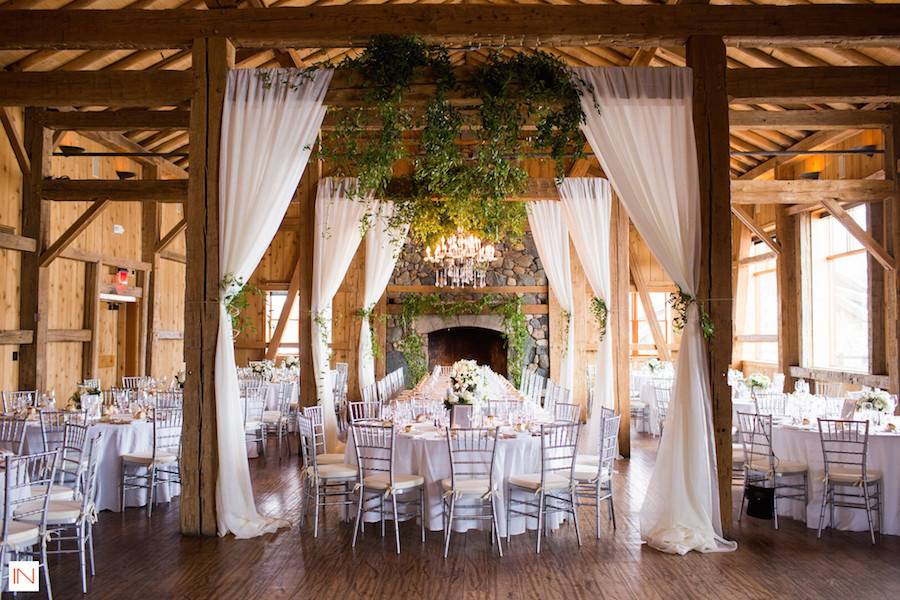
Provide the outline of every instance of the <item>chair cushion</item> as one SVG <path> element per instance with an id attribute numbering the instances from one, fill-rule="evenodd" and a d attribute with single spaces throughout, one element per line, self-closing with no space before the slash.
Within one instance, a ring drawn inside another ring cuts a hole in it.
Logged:
<path id="1" fill-rule="evenodd" d="M 282 419 L 286 419 L 286 417 L 283 417 L 280 411 L 264 411 L 262 419 L 263 422 L 269 424 L 275 424 L 279 423 Z"/>
<path id="2" fill-rule="evenodd" d="M 598 478 L 598 471 L 599 465 L 581 464 L 576 463 L 573 476 L 576 481 L 583 482 L 589 482 Z M 601 474 L 600 480 L 604 482 L 610 480 L 608 469 Z"/>
<path id="3" fill-rule="evenodd" d="M 31 524 L 15 520 L 11 520 L 7 532 L 7 542 L 10 546 L 22 548 L 39 543 L 39 528 Z"/>
<path id="4" fill-rule="evenodd" d="M 356 478 L 358 471 L 356 467 L 354 466 L 341 463 L 333 463 L 329 464 L 321 464 L 317 465 L 318 476 L 323 479 L 351 479 Z"/>
<path id="5" fill-rule="evenodd" d="M 777 474 L 788 474 L 803 473 L 807 471 L 808 467 L 805 463 L 799 462 L 776 459 L 774 463 L 774 469 Z M 752 459 L 748 466 L 751 471 L 760 472 L 769 472 L 769 461 L 762 457 Z"/>
<path id="6" fill-rule="evenodd" d="M 50 492 L 50 500 L 75 500 L 75 489 L 73 485 L 69 484 L 59 484 L 55 483 L 51 485 Z M 42 488 L 32 488 L 29 495 L 34 496 L 44 493 Z"/>
<path id="7" fill-rule="evenodd" d="M 69 524 L 77 522 L 81 514 L 81 501 L 67 500 L 51 500 L 48 504 L 47 519 L 48 524 Z M 16 513 L 20 514 L 42 509 L 42 502 L 37 501 L 23 504 L 16 509 Z M 38 513 L 22 517 L 21 520 L 39 522 L 42 516 Z"/>
<path id="8" fill-rule="evenodd" d="M 576 457 L 576 463 L 584 465 L 599 465 L 600 459 L 599 455 L 579 454 Z"/>
<path id="9" fill-rule="evenodd" d="M 453 485 L 451 478 L 447 478 L 440 481 L 443 490 L 446 492 L 451 491 L 461 495 L 483 495 L 490 491 L 491 487 L 489 478 L 478 478 L 457 480 L 455 489 Z"/>
<path id="10" fill-rule="evenodd" d="M 509 478 L 509 483 L 514 486 L 536 491 L 541 487 L 541 473 L 518 475 Z M 557 490 L 565 490 L 570 487 L 570 483 L 567 477 L 553 473 L 548 473 L 544 485 L 543 489 L 548 491 Z"/>
<path id="11" fill-rule="evenodd" d="M 855 484 L 862 481 L 861 470 L 845 469 L 831 469 L 828 475 L 829 481 L 841 484 Z M 867 469 L 867 481 L 872 482 L 880 480 L 883 475 L 880 470 L 872 469 Z"/>
<path id="12" fill-rule="evenodd" d="M 403 475 L 395 474 L 394 479 L 394 489 L 400 491 L 417 487 L 424 484 L 424 477 L 416 475 Z M 390 485 L 390 476 L 386 473 L 367 476 L 364 479 L 363 484 L 366 488 L 387 490 Z"/>
<path id="13" fill-rule="evenodd" d="M 316 454 L 316 461 L 318 465 L 336 464 L 340 464 L 344 462 L 344 455 L 336 453 L 327 453 L 323 454 Z"/>
<path id="14" fill-rule="evenodd" d="M 630 405 L 630 411 L 637 411 L 642 410 L 647 407 L 646 403 L 638 400 L 631 400 Z"/>
<path id="15" fill-rule="evenodd" d="M 254 432 L 260 429 L 264 424 L 262 421 L 249 421 L 245 423 L 245 432 Z"/>
<path id="16" fill-rule="evenodd" d="M 120 457 L 126 462 L 145 465 L 149 465 L 154 463 L 152 453 L 148 452 L 144 453 L 125 454 Z M 161 453 L 156 456 L 155 464 L 170 464 L 178 461 L 178 457 L 173 454 Z"/>

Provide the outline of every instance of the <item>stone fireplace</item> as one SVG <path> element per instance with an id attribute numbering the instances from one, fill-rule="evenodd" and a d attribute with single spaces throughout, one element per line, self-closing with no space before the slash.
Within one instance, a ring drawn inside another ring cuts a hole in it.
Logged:
<path id="1" fill-rule="evenodd" d="M 501 373 L 507 373 L 507 346 L 504 337 L 501 333 L 488 329 L 477 327 L 452 327 L 433 331 L 428 334 L 427 356 L 429 371 L 437 365 L 451 365 L 461 359 L 474 359 L 478 364 L 489 365 L 494 372 Z"/>

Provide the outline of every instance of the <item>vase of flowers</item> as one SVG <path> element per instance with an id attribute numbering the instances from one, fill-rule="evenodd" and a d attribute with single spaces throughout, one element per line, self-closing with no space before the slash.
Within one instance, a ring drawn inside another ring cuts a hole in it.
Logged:
<path id="1" fill-rule="evenodd" d="M 753 394 L 767 390 L 771 384 L 770 378 L 764 374 L 760 373 L 753 373 L 744 380 L 744 383 L 749 390 Z"/>
<path id="2" fill-rule="evenodd" d="M 261 361 L 254 362 L 250 365 L 252 373 L 257 376 L 266 381 L 271 380 L 274 374 L 274 367 L 275 369 L 274 361 L 266 359 Z"/>
<path id="3" fill-rule="evenodd" d="M 458 427 L 467 427 L 471 420 L 472 406 L 483 398 L 484 379 L 482 371 L 474 360 L 460 360 L 452 365 L 450 375 L 450 383 L 444 403 L 445 407 L 451 411 L 451 426 Z"/>
<path id="4" fill-rule="evenodd" d="M 893 413 L 895 408 L 893 399 L 886 391 L 879 389 L 871 389 L 863 391 L 856 401 L 856 411 L 861 412 L 868 413 L 876 425 L 880 425 L 883 415 Z"/>
<path id="5" fill-rule="evenodd" d="M 292 369 L 299 368 L 300 363 L 299 356 L 292 355 L 284 356 L 281 367 L 284 369 Z"/>

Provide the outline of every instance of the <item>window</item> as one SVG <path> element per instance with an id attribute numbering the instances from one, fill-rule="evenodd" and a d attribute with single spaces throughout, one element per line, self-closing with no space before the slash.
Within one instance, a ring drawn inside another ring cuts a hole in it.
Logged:
<path id="1" fill-rule="evenodd" d="M 751 262 L 740 267 L 747 270 L 743 275 L 746 279 L 745 307 L 742 315 L 737 315 L 736 332 L 742 360 L 776 363 L 778 359 L 778 289 L 775 258 L 769 258 Z M 757 242 L 750 247 L 750 258 L 767 255 L 772 252 L 764 242 Z"/>
<path id="2" fill-rule="evenodd" d="M 868 263 L 865 249 L 847 231 L 843 225 L 830 215 L 811 222 L 811 249 L 812 363 L 813 367 L 837 369 L 868 372 Z M 863 229 L 866 223 L 866 206 L 861 205 L 847 211 Z"/>
<path id="3" fill-rule="evenodd" d="M 295 298 L 293 305 L 288 316 L 288 321 L 284 329 L 277 353 L 279 355 L 297 355 L 299 346 L 299 298 Z M 272 340 L 287 297 L 287 291 L 268 291 L 266 295 L 265 320 L 265 339 L 267 344 Z"/>
<path id="4" fill-rule="evenodd" d="M 629 310 L 631 329 L 631 355 L 636 356 L 657 356 L 657 351 L 649 323 L 637 292 L 629 292 Z M 671 307 L 668 303 L 669 292 L 649 292 L 650 299 L 664 338 L 667 344 L 671 345 L 673 337 L 671 329 Z"/>

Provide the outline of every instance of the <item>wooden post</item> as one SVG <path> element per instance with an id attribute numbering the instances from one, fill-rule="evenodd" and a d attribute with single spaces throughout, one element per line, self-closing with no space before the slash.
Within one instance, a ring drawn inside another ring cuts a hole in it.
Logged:
<path id="1" fill-rule="evenodd" d="M 891 118 L 890 125 L 884 129 L 885 157 L 884 167 L 885 179 L 893 181 L 894 187 L 894 198 L 884 201 L 885 244 L 888 250 L 895 258 L 900 250 L 900 206 L 897 205 L 900 200 L 900 104 L 892 104 L 891 109 Z M 885 325 L 886 329 L 885 340 L 886 370 L 889 376 L 889 391 L 894 394 L 900 393 L 900 322 L 900 277 L 896 270 L 886 272 L 884 281 L 885 295 Z"/>
<path id="2" fill-rule="evenodd" d="M 629 236 L 629 219 L 620 200 L 614 193 L 611 208 L 610 243 L 610 272 L 611 292 L 608 330 L 611 336 L 613 357 L 615 409 L 621 417 L 619 433 L 619 453 L 627 459 L 630 455 L 630 344 L 629 291 L 630 287 L 629 268 L 630 247 Z"/>
<path id="3" fill-rule="evenodd" d="M 801 366 L 801 331 L 802 303 L 801 299 L 802 289 L 800 273 L 800 253 L 801 253 L 799 216 L 790 215 L 786 206 L 776 208 L 776 235 L 782 247 L 782 254 L 776 257 L 776 272 L 777 278 L 779 319 L 778 324 L 779 354 L 779 369 L 785 376 L 786 389 L 793 389 L 794 379 L 791 375 L 790 366 Z"/>
<path id="4" fill-rule="evenodd" d="M 158 329 L 157 308 L 157 296 L 158 292 L 156 282 L 158 276 L 159 260 L 159 255 L 156 251 L 156 246 L 160 238 L 160 215 L 158 202 L 143 202 L 141 219 L 142 229 L 141 261 L 151 264 L 151 270 L 142 272 L 140 285 L 143 289 L 142 310 L 145 316 L 143 337 L 144 359 L 142 363 L 143 373 L 149 376 L 153 376 L 153 363 L 156 351 L 156 333 Z M 158 166 L 144 165 L 142 169 L 142 179 L 158 179 Z"/>
<path id="5" fill-rule="evenodd" d="M 687 65 L 693 69 L 693 117 L 698 155 L 702 230 L 701 253 L 701 278 L 698 296 L 704 302 L 715 328 L 714 336 L 707 343 L 720 502 L 720 511 L 723 535 L 730 535 L 732 527 L 732 499 L 731 488 L 732 466 L 732 412 L 731 391 L 727 381 L 727 371 L 731 363 L 733 350 L 731 237 L 732 227 L 730 192 L 728 99 L 726 91 L 726 54 L 722 38 L 711 36 L 693 36 L 688 38 L 686 50 Z"/>
<path id="6" fill-rule="evenodd" d="M 299 338 L 301 375 L 300 376 L 300 404 L 306 406 L 314 406 L 317 402 L 316 380 L 311 351 L 312 345 L 311 303 L 312 297 L 316 191 L 319 177 L 319 163 L 310 161 L 300 183 L 298 191 L 300 217 L 299 221 L 298 250 L 300 258 L 299 315 Z"/>
<path id="7" fill-rule="evenodd" d="M 90 341 L 82 345 L 82 374 L 85 379 L 98 377 L 100 338 L 100 300 L 99 296 L 101 287 L 103 266 L 100 261 L 85 263 L 85 285 L 83 319 L 83 328 L 91 332 Z"/>
<path id="8" fill-rule="evenodd" d="M 187 249 L 184 350 L 187 374 L 184 397 L 181 515 L 182 532 L 189 535 L 216 535 L 216 511 L 215 502 L 218 465 L 217 449 L 214 366 L 218 333 L 220 281 L 218 248 L 219 178 L 219 150 L 225 90 L 228 72 L 234 63 L 234 48 L 226 38 L 201 38 L 194 41 L 192 61 L 195 87 L 191 108 L 189 201 L 186 208 L 186 235 Z"/>
<path id="9" fill-rule="evenodd" d="M 48 306 L 49 282 L 47 269 L 40 266 L 40 257 L 49 245 L 50 203 L 42 198 L 43 177 L 50 174 L 50 149 L 52 142 L 52 131 L 43 127 L 43 110 L 26 108 L 24 114 L 24 138 L 30 166 L 30 175 L 23 180 L 22 223 L 22 235 L 36 240 L 36 252 L 24 252 L 21 256 L 20 316 L 19 329 L 33 331 L 32 343 L 20 346 L 19 367 L 19 390 L 46 390 L 47 377 L 46 360 L 47 356 Z"/>

